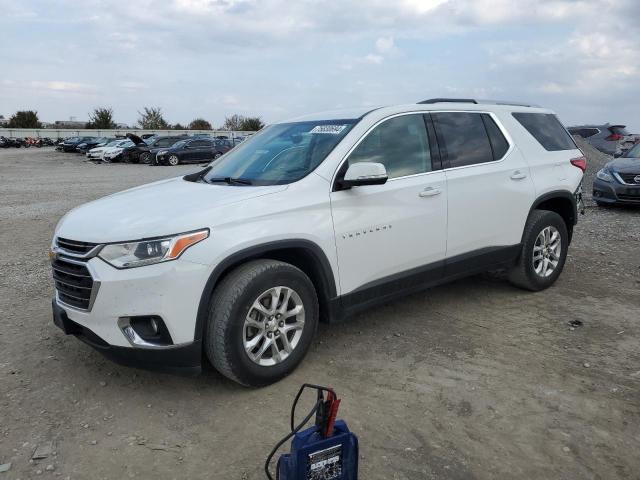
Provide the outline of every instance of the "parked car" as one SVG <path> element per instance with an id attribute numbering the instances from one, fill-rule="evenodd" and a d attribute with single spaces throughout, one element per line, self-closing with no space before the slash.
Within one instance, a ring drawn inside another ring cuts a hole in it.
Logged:
<path id="1" fill-rule="evenodd" d="M 135 144 L 129 139 L 125 139 L 123 140 L 119 140 L 117 143 L 110 147 L 105 149 L 102 154 L 102 161 L 106 163 L 118 162 L 122 162 L 122 154 L 125 149 L 129 148 Z"/>
<path id="2" fill-rule="evenodd" d="M 227 140 L 218 140 L 203 138 L 195 138 L 193 139 L 181 140 L 169 148 L 160 150 L 156 155 L 156 160 L 154 164 L 175 166 L 181 163 L 200 163 L 216 159 L 220 157 L 232 148 L 231 143 Z"/>
<path id="3" fill-rule="evenodd" d="M 62 145 L 62 150 L 65 152 L 77 152 L 78 145 L 92 141 L 96 138 L 95 137 L 89 136 L 78 136 L 74 137 L 66 138 Z"/>
<path id="4" fill-rule="evenodd" d="M 91 160 L 104 160 L 104 156 L 105 152 L 113 152 L 117 149 L 125 148 L 131 145 L 131 141 L 127 139 L 111 139 L 110 142 L 102 146 L 93 148 L 86 153 L 86 157 Z"/>
<path id="5" fill-rule="evenodd" d="M 16 141 L 16 139 L 0 136 L 0 148 L 9 148 L 11 147 L 20 148 L 21 144 L 20 143 Z"/>
<path id="6" fill-rule="evenodd" d="M 622 155 L 640 141 L 640 135 L 633 135 L 628 133 L 625 125 L 611 125 L 607 123 L 603 125 L 591 125 L 571 127 L 567 128 L 572 135 L 578 135 L 585 139 L 592 146 L 602 152 L 612 156 L 617 157 Z"/>
<path id="7" fill-rule="evenodd" d="M 101 147 L 114 140 L 114 138 L 106 137 L 97 137 L 82 143 L 80 143 L 76 148 L 76 150 L 81 153 L 86 153 L 90 150 L 97 147 Z"/>
<path id="8" fill-rule="evenodd" d="M 616 204 L 627 204 L 640 205 L 640 144 L 637 144 L 622 156 L 606 164 L 601 170 L 597 172 L 593 185 L 593 198 L 599 206 L 604 206 Z"/>
<path id="9" fill-rule="evenodd" d="M 238 148 L 196 173 L 142 186 L 77 207 L 62 218 L 55 229 L 51 254 L 56 293 L 53 301 L 54 323 L 120 363 L 188 372 L 200 370 L 203 353 L 222 374 L 244 385 L 260 386 L 272 383 L 289 374 L 301 361 L 311 345 L 319 320 L 338 321 L 360 310 L 447 281 L 491 269 L 506 268 L 512 284 L 536 292 L 553 285 L 563 269 L 581 201 L 580 185 L 587 162 L 557 117 L 548 109 L 506 104 L 432 100 L 415 104 L 310 115 L 266 127 Z"/>
<path id="10" fill-rule="evenodd" d="M 169 148 L 179 141 L 189 138 L 187 135 L 165 136 L 155 136 L 144 140 L 134 134 L 128 133 L 127 137 L 136 144 L 123 151 L 123 161 L 133 163 L 150 163 L 158 151 Z"/>

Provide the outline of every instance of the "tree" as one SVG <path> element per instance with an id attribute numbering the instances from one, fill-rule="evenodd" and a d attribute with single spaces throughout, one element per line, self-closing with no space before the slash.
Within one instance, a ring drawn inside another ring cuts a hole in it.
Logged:
<path id="1" fill-rule="evenodd" d="M 265 126 L 260 117 L 244 117 L 241 122 L 239 130 L 244 131 L 256 131 L 261 130 Z"/>
<path id="2" fill-rule="evenodd" d="M 10 117 L 8 124 L 8 128 L 41 128 L 42 126 L 40 122 L 36 111 L 18 111 Z"/>
<path id="3" fill-rule="evenodd" d="M 195 119 L 190 123 L 188 128 L 192 130 L 211 130 L 212 128 L 211 124 L 207 121 L 206 120 L 201 118 L 196 118 L 198 119 Z"/>
<path id="4" fill-rule="evenodd" d="M 138 125 L 143 129 L 166 129 L 170 127 L 163 117 L 162 112 L 160 107 L 144 107 L 144 112 L 138 112 L 139 116 Z"/>
<path id="5" fill-rule="evenodd" d="M 239 115 L 235 114 L 226 118 L 222 129 L 227 130 L 234 131 L 240 130 L 241 124 L 244 118 Z"/>
<path id="6" fill-rule="evenodd" d="M 175 130 L 186 130 L 186 127 L 185 127 L 179 123 L 175 123 L 172 128 Z"/>
<path id="7" fill-rule="evenodd" d="M 116 124 L 113 120 L 113 112 L 112 108 L 108 107 L 97 107 L 89 115 L 89 122 L 86 127 L 90 129 L 113 129 L 118 128 Z"/>

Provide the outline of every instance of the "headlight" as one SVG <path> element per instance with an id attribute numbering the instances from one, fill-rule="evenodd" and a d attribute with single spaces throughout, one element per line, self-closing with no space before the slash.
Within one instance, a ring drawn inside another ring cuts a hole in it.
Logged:
<path id="1" fill-rule="evenodd" d="M 159 263 L 177 259 L 180 255 L 190 247 L 203 240 L 209 236 L 209 229 L 156 239 L 135 242 L 131 242 L 116 244 L 109 244 L 102 248 L 98 256 L 111 265 L 117 268 L 130 268 Z"/>
<path id="2" fill-rule="evenodd" d="M 611 174 L 606 170 L 602 169 L 597 172 L 596 177 L 601 180 L 605 182 L 612 182 L 613 178 Z"/>
<path id="3" fill-rule="evenodd" d="M 166 150 L 162 150 L 158 152 L 157 155 L 164 155 L 168 153 L 168 151 Z"/>

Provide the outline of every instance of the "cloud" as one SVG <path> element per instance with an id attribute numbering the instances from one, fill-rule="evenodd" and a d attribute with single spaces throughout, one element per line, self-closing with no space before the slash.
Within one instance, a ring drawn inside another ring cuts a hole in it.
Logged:
<path id="1" fill-rule="evenodd" d="M 265 115 L 267 121 L 342 105 L 399 103 L 432 96 L 489 97 L 528 101 L 558 108 L 567 118 L 589 115 L 625 116 L 627 124 L 636 121 L 640 131 L 640 115 L 633 107 L 640 75 L 636 58 L 640 43 L 636 22 L 640 15 L 640 3 L 636 0 L 425 0 L 312 1 L 258 0 L 138 0 L 133 8 L 124 8 L 121 0 L 60 1 L 55 7 L 36 0 L 24 0 L 18 9 L 10 0 L 0 0 L 0 26 L 11 49 L 0 57 L 0 96 L 5 115 L 31 101 L 43 115 L 61 118 L 81 114 L 91 108 L 86 99 L 113 106 L 118 117 L 132 122 L 143 105 L 159 105 L 183 124 L 198 114 L 216 123 L 235 110 Z M 33 55 L 34 50 L 56 54 Z"/>
<path id="2" fill-rule="evenodd" d="M 375 46 L 377 51 L 381 54 L 386 54 L 394 51 L 395 47 L 394 38 L 392 37 L 381 37 L 376 40 Z"/>
<path id="3" fill-rule="evenodd" d="M 97 90 L 95 85 L 74 82 L 62 81 L 29 81 L 29 86 L 36 89 L 47 90 L 54 92 L 61 92 L 73 94 L 82 94 L 93 93 Z"/>

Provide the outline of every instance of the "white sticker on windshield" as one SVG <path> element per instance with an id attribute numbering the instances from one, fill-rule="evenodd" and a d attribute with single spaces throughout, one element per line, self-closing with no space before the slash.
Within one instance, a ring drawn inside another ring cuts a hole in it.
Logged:
<path id="1" fill-rule="evenodd" d="M 314 134 L 332 134 L 336 135 L 341 133 L 348 125 L 318 125 L 312 129 L 309 133 Z"/>

